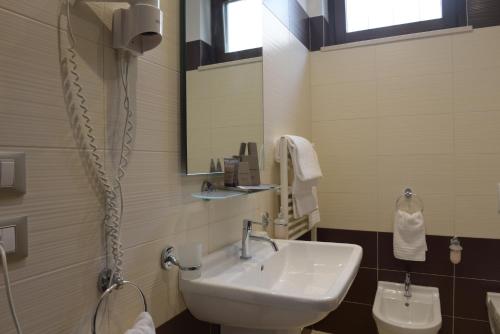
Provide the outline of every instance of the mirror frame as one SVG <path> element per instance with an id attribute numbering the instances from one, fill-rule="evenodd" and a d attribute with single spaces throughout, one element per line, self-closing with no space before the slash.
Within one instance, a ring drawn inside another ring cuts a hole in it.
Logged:
<path id="1" fill-rule="evenodd" d="M 186 74 L 185 67 L 186 69 L 186 62 L 185 58 L 186 52 L 186 5 L 185 1 L 180 1 L 180 11 L 179 44 L 180 42 L 179 49 L 180 53 L 179 66 L 180 73 L 179 74 L 180 94 L 179 98 L 180 116 L 180 123 L 181 131 L 180 135 L 181 149 L 181 171 L 185 176 L 193 175 L 188 173 L 187 158 L 187 97 Z"/>

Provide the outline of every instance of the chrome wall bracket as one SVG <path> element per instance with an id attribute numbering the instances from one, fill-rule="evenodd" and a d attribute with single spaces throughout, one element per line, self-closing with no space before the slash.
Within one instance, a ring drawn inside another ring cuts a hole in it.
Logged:
<path id="1" fill-rule="evenodd" d="M 168 246 L 162 251 L 161 256 L 161 267 L 165 270 L 167 271 L 171 269 L 175 266 L 176 266 L 182 271 L 193 271 L 197 270 L 201 268 L 201 265 L 193 266 L 184 266 L 180 265 L 177 259 L 174 254 L 174 250 L 175 250 L 173 246 Z"/>
<path id="2" fill-rule="evenodd" d="M 121 288 L 124 282 L 123 277 L 122 277 L 118 275 L 113 275 L 113 271 L 110 269 L 104 269 L 99 273 L 97 285 L 98 289 L 101 293 L 103 293 L 111 286 L 115 284 L 116 284 L 117 288 Z"/>

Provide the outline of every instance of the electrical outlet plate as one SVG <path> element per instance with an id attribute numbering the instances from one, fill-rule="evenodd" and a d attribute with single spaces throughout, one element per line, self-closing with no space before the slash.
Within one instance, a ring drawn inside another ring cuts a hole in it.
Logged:
<path id="1" fill-rule="evenodd" d="M 27 217 L 16 217 L 10 218 L 0 219 L 0 232 L 6 249 L 9 260 L 18 260 L 24 258 L 28 256 L 28 236 Z"/>
<path id="2" fill-rule="evenodd" d="M 26 193 L 26 170 L 25 157 L 25 153 L 15 152 L 0 152 L 0 159 L 4 159 L 9 160 L 11 159 L 15 161 L 15 175 L 14 184 L 12 188 L 4 188 L 0 189 L 0 193 L 8 193 L 21 194 L 21 195 Z"/>

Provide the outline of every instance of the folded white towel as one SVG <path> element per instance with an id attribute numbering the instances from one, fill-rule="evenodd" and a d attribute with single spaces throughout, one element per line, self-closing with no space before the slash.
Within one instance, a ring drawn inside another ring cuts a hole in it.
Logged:
<path id="1" fill-rule="evenodd" d="M 289 150 L 292 160 L 294 171 L 299 179 L 302 181 L 307 181 L 323 177 L 316 152 L 312 144 L 306 139 L 299 136 L 289 135 L 285 135 L 288 145 Z M 280 162 L 281 153 L 280 151 L 281 147 L 278 140 L 275 150 L 275 158 L 277 162 Z"/>
<path id="2" fill-rule="evenodd" d="M 133 328 L 126 331 L 125 334 L 156 334 L 155 327 L 153 320 L 151 316 L 148 312 L 142 312 L 138 317 L 135 324 Z"/>
<path id="3" fill-rule="evenodd" d="M 317 184 L 322 175 L 317 155 L 312 145 L 307 139 L 298 136 L 286 135 L 285 136 L 292 161 L 294 173 L 294 179 L 292 187 L 292 198 L 294 218 L 299 218 L 312 213 L 318 210 L 318 201 L 316 193 Z M 281 154 L 288 154 L 285 152 L 281 152 L 281 146 L 279 140 L 275 149 L 275 160 L 280 161 Z"/>
<path id="4" fill-rule="evenodd" d="M 425 228 L 423 214 L 421 211 L 416 212 L 411 214 L 401 210 L 397 210 L 395 214 L 393 240 L 393 248 L 395 257 L 402 260 L 417 261 L 423 262 L 426 258 L 427 245 L 426 241 Z"/>

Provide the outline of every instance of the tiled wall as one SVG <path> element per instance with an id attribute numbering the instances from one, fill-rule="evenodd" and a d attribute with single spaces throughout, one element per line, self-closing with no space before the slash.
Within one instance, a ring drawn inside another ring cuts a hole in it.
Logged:
<path id="1" fill-rule="evenodd" d="M 187 140 L 188 156 L 188 173 L 209 172 L 210 159 L 224 163 L 224 157 L 231 157 L 238 154 L 240 142 L 256 142 L 259 149 L 263 143 L 263 87 L 262 60 L 247 63 L 209 69 L 188 71 L 186 76 L 187 88 L 187 118 L 188 136 Z"/>
<path id="2" fill-rule="evenodd" d="M 498 222 L 496 185 L 500 178 L 500 131 L 500 124 L 500 26 L 477 29 L 473 32 L 326 52 L 314 52 L 311 57 L 311 89 L 313 136 L 325 176 L 320 185 L 321 227 L 388 232 L 392 230 L 394 204 L 404 187 L 411 186 L 424 202 L 427 233 L 434 235 L 454 235 L 483 238 L 500 238 L 500 226 Z"/>
<path id="3" fill-rule="evenodd" d="M 10 263 L 17 308 L 24 331 L 28 333 L 85 333 L 89 332 L 90 318 L 97 300 L 96 277 L 104 262 L 101 203 L 89 182 L 79 152 L 74 141 L 62 93 L 58 51 L 58 37 L 66 46 L 65 19 L 60 20 L 62 29 L 58 30 L 59 1 L 20 1 L 0 0 L 0 133 L 0 151 L 26 151 L 28 168 L 28 193 L 23 197 L 0 196 L 1 216 L 29 215 L 30 255 L 26 260 Z M 166 38 L 158 48 L 133 62 L 130 75 L 134 105 L 137 111 L 137 133 L 132 160 L 124 183 L 125 213 L 123 231 L 126 278 L 139 284 L 145 292 L 156 324 L 160 325 L 185 309 L 177 284 L 177 271 L 163 272 L 158 265 L 159 252 L 167 244 L 179 245 L 187 241 L 200 241 L 208 253 L 240 238 L 242 218 L 255 217 L 264 210 L 273 211 L 276 197 L 271 193 L 209 203 L 193 200 L 189 194 L 199 189 L 202 177 L 182 177 L 180 157 L 179 64 L 179 1 L 164 0 L 161 5 L 166 14 Z M 307 49 L 276 20 L 268 16 L 265 40 L 267 52 L 264 68 L 277 86 L 264 92 L 266 155 L 263 183 L 276 181 L 277 175 L 272 157 L 274 140 L 283 133 L 297 133 L 310 137 L 309 82 L 309 55 Z M 80 71 L 96 131 L 98 146 L 106 149 L 101 152 L 110 163 L 112 138 L 117 128 L 116 96 L 107 93 L 117 91 L 114 54 L 110 46 L 111 4 L 89 6 L 81 4 L 73 9 L 74 30 L 77 36 Z M 135 291 L 125 289 L 114 297 L 100 328 L 107 333 L 123 333 L 141 309 Z M 3 334 L 14 333 L 5 302 L 0 302 L 0 320 Z M 0 284 L 0 295 L 4 295 L 4 288 Z M 281 79 L 292 85 L 285 86 Z"/>
<path id="4" fill-rule="evenodd" d="M 264 94 L 264 126 L 265 152 L 263 177 L 270 182 L 279 182 L 279 174 L 277 170 L 278 165 L 273 159 L 273 150 L 274 144 L 284 133 L 294 133 L 310 138 L 311 134 L 309 79 L 309 51 L 298 39 L 276 16 L 277 15 L 265 7 L 263 20 L 264 24 L 263 56 Z M 197 320 L 187 311 L 184 311 L 158 329 L 158 334 L 181 334 L 188 333 L 211 334 L 218 334 L 220 329 L 218 325 L 211 325 Z M 264 203 L 276 203 L 276 194 L 268 193 Z M 271 215 L 276 216 L 277 205 L 270 205 Z"/>
<path id="5" fill-rule="evenodd" d="M 376 328 L 372 315 L 372 307 L 375 297 L 377 281 L 390 281 L 403 283 L 406 270 L 411 271 L 412 282 L 417 285 L 432 286 L 439 288 L 443 321 L 442 334 L 464 334 L 468 333 L 485 334 L 490 333 L 486 305 L 486 291 L 500 292 L 500 270 L 496 253 L 500 246 L 500 240 L 471 238 L 460 238 L 464 248 L 462 262 L 454 266 L 449 260 L 449 236 L 426 236 L 429 249 L 425 263 L 400 261 L 394 258 L 392 244 L 392 233 L 330 229 L 318 229 L 318 241 L 350 243 L 362 245 L 364 253 L 360 270 L 343 304 L 322 321 L 312 326 L 314 329 L 337 334 L 351 333 L 376 334 Z"/>
<path id="6" fill-rule="evenodd" d="M 314 52 L 311 58 L 311 80 L 313 136 L 325 176 L 320 185 L 320 206 L 322 213 L 320 240 L 358 243 L 365 249 L 362 267 L 344 305 L 313 328 L 333 333 L 376 333 L 371 311 L 377 280 L 402 281 L 406 265 L 394 259 L 392 252 L 392 227 L 395 202 L 404 187 L 411 186 L 424 202 L 429 246 L 428 260 L 423 264 L 411 265 L 414 283 L 439 287 L 441 296 L 443 319 L 443 333 L 489 333 L 485 303 L 486 291 L 500 291 L 500 278 L 495 253 L 500 247 L 500 226 L 498 222 L 496 184 L 500 179 L 500 152 L 499 148 L 500 102 L 498 91 L 500 84 L 500 26 L 478 29 L 467 33 L 326 52 Z M 449 240 L 452 235 L 460 236 L 464 247 L 463 262 L 455 267 L 449 261 Z M 366 321 L 350 321 L 355 318 Z"/>
<path id="7" fill-rule="evenodd" d="M 292 33 L 305 47 L 309 49 L 310 43 L 309 20 L 306 5 L 307 1 L 299 0 L 264 0 L 263 2 L 265 7 L 280 21 L 282 25 Z"/>
<path id="8" fill-rule="evenodd" d="M 62 31 L 58 30 L 59 0 L 0 0 L 0 151 L 24 151 L 27 157 L 28 193 L 22 197 L 0 195 L 0 217 L 25 215 L 29 217 L 29 257 L 22 261 L 10 263 L 15 301 L 24 333 L 45 334 L 89 333 L 90 318 L 97 301 L 96 278 L 105 261 L 102 228 L 102 204 L 90 183 L 79 151 L 75 143 L 63 96 L 59 60 L 59 36 L 64 50 L 67 43 L 64 17 L 61 21 Z M 166 14 L 165 40 L 160 46 L 132 63 L 130 77 L 134 107 L 137 112 L 137 128 L 133 154 L 124 184 L 125 209 L 122 236 L 125 252 L 124 264 L 126 278 L 139 284 L 145 293 L 156 324 L 160 325 L 185 309 L 177 284 L 177 271 L 163 272 L 159 265 L 159 253 L 166 244 L 178 245 L 188 241 L 203 242 L 205 252 L 212 251 L 240 238 L 242 218 L 256 217 L 275 197 L 265 194 L 218 203 L 195 201 L 189 194 L 198 190 L 203 178 L 182 176 L 180 158 L 179 63 L 179 1 L 163 0 L 162 7 Z M 73 10 L 74 27 L 77 38 L 78 64 L 101 153 L 110 164 L 112 136 L 120 127 L 117 121 L 116 96 L 110 93 L 118 89 L 109 25 L 111 19 L 110 4 L 88 6 L 79 2 Z M 133 289 L 125 289 L 114 295 L 99 329 L 101 333 L 123 333 L 140 311 L 140 301 Z M 4 295 L 4 281 L 0 279 L 0 333 L 5 334 L 15 333 Z"/>
<path id="9" fill-rule="evenodd" d="M 265 7 L 263 17 L 264 26 L 263 47 L 264 117 L 264 136 L 266 151 L 264 162 L 266 169 L 264 173 L 268 179 L 279 184 L 279 165 L 274 161 L 273 148 L 279 137 L 285 134 L 297 134 L 311 139 L 310 83 L 310 70 L 309 66 L 310 54 L 308 50 L 293 33 L 279 20 L 274 12 Z"/>

